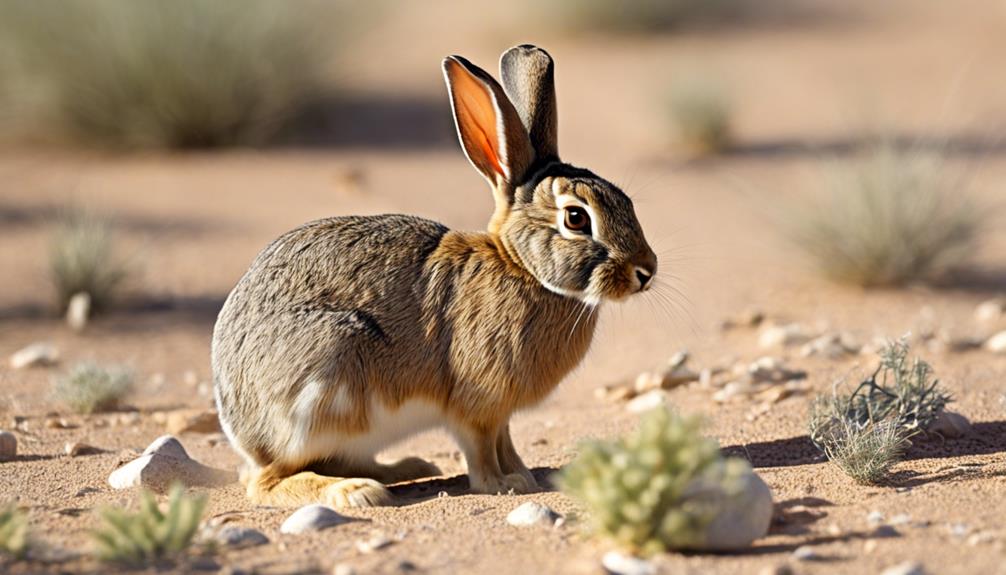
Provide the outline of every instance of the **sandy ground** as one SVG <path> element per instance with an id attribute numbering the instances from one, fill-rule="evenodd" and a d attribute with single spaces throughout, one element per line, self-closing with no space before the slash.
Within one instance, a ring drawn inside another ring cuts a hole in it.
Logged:
<path id="1" fill-rule="evenodd" d="M 38 340 L 53 341 L 64 355 L 61 367 L 14 372 L 0 365 L 0 428 L 14 428 L 13 417 L 23 417 L 18 459 L 0 464 L 0 500 L 16 499 L 30 508 L 33 528 L 53 549 L 86 550 L 95 506 L 128 504 L 136 494 L 111 490 L 106 481 L 111 470 L 165 431 L 153 413 L 183 407 L 209 407 L 209 338 L 217 309 L 255 253 L 278 234 L 307 220 L 338 214 L 401 212 L 430 217 L 462 230 L 482 227 L 491 212 L 490 197 L 453 142 L 437 63 L 443 55 L 458 51 L 492 69 L 500 49 L 530 38 L 546 46 L 557 60 L 562 155 L 620 183 L 636 200 L 639 217 L 661 260 L 661 280 L 683 291 L 673 305 L 646 297 L 606 308 L 589 357 L 542 406 L 517 416 L 512 429 L 522 457 L 544 477 L 571 459 L 580 440 L 624 434 L 638 419 L 620 404 L 594 398 L 595 387 L 625 380 L 687 347 L 697 368 L 764 356 L 753 330 L 720 331 L 720 320 L 754 308 L 775 317 L 852 332 L 863 341 L 940 327 L 964 335 L 982 332 L 971 316 L 977 302 L 1006 291 L 1006 224 L 995 218 L 973 271 L 942 287 L 868 292 L 829 285 L 817 278 L 778 233 L 780 208 L 788 198 L 813 190 L 820 159 L 845 152 L 864 123 L 909 138 L 947 143 L 977 197 L 991 205 L 1002 201 L 1006 170 L 1001 144 L 1006 85 L 1001 56 L 1006 47 L 1006 10 L 997 4 L 973 1 L 864 8 L 854 18 L 748 31 L 592 42 L 452 27 L 440 21 L 417 27 L 424 11 L 407 7 L 361 38 L 357 48 L 382 66 L 344 65 L 346 77 L 363 91 L 401 90 L 444 102 L 431 110 L 448 130 L 415 147 L 253 151 L 167 156 L 135 156 L 7 151 L 0 158 L 0 356 Z M 676 409 L 705 416 L 709 434 L 751 461 L 773 490 L 778 514 L 770 534 L 747 552 L 727 555 L 669 554 L 655 561 L 666 573 L 733 573 L 791 564 L 798 573 L 874 573 L 905 560 L 920 560 L 931 573 L 1005 573 L 1006 515 L 1006 355 L 923 351 L 976 429 L 970 438 L 917 445 L 887 486 L 862 488 L 818 457 L 806 436 L 805 417 L 812 394 L 797 395 L 750 419 L 753 402 L 714 403 L 710 391 L 689 385 L 670 393 Z M 397 487 L 399 506 L 347 513 L 359 520 L 309 537 L 278 534 L 285 510 L 253 507 L 237 484 L 210 491 L 209 515 L 230 514 L 236 522 L 260 528 L 273 540 L 267 546 L 221 554 L 173 569 L 244 569 L 262 572 L 328 572 L 340 562 L 364 572 L 496 573 L 597 573 L 606 544 L 585 537 L 575 522 L 556 530 L 511 528 L 503 517 L 523 500 L 540 500 L 562 513 L 577 512 L 575 502 L 555 491 L 526 496 L 467 495 L 463 463 L 447 435 L 430 432 L 388 450 L 387 456 L 419 455 L 440 465 L 446 477 Z M 69 201 L 113 214 L 143 274 L 133 287 L 133 302 L 77 335 L 47 314 L 50 297 L 44 274 L 48 222 L 57 206 Z M 659 107 L 662 93 L 675 75 L 698 66 L 717 72 L 733 90 L 737 114 L 737 150 L 717 160 L 687 162 L 671 148 Z M 67 413 L 48 395 L 53 375 L 83 358 L 127 364 L 138 373 L 137 418 L 114 413 L 83 417 Z M 807 371 L 814 390 L 827 391 L 835 379 L 860 373 L 873 361 L 868 356 L 837 360 L 804 358 L 792 349 L 772 353 Z M 226 443 L 192 433 L 180 438 L 195 458 L 222 467 L 236 467 L 238 458 Z M 84 558 L 9 566 L 12 572 L 109 570 Z M 913 517 L 895 536 L 877 537 L 866 516 L 872 511 Z M 361 554 L 354 543 L 377 532 L 402 540 L 374 554 Z M 107 452 L 73 459 L 63 455 L 63 444 L 81 439 Z M 812 546 L 819 559 L 796 563 L 791 552 L 802 544 Z M 71 429 L 49 429 L 43 422 L 54 411 L 69 421 Z M 381 41 L 392 33 L 411 44 L 404 51 Z M 356 190 L 343 185 L 349 172 L 363 175 Z"/>

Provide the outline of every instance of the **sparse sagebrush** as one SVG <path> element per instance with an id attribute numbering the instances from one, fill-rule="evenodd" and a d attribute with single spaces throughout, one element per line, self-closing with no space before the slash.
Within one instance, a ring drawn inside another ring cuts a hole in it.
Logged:
<path id="1" fill-rule="evenodd" d="M 810 413 L 809 434 L 814 444 L 849 475 L 860 482 L 875 483 L 885 477 L 890 467 L 899 460 L 911 437 L 925 432 L 952 399 L 941 387 L 929 364 L 918 358 L 909 360 L 909 346 L 905 340 L 889 343 L 882 351 L 880 366 L 848 395 L 837 392 L 816 398 Z"/>
<path id="2" fill-rule="evenodd" d="M 47 139 L 53 131 L 73 139 L 116 147 L 201 147 L 259 143 L 276 132 L 286 118 L 321 90 L 326 53 L 318 44 L 320 21 L 331 22 L 332 18 L 321 18 L 317 9 L 328 5 L 316 2 L 274 2 L 270 0 L 176 0 L 168 1 L 100 0 L 92 2 L 77 0 L 3 0 L 0 24 L 0 51 L 7 55 L 0 84 L 11 87 L 5 94 L 22 121 L 28 118 L 33 125 L 19 127 L 22 132 Z"/>
<path id="3" fill-rule="evenodd" d="M 55 398 L 78 413 L 90 413 L 113 410 L 120 406 L 122 399 L 131 392 L 134 382 L 132 372 L 127 368 L 120 366 L 101 366 L 87 361 L 76 365 L 66 374 L 56 379 L 53 391 Z"/>
<path id="4" fill-rule="evenodd" d="M 698 420 L 679 417 L 666 409 L 657 409 L 643 417 L 638 430 L 615 442 L 596 442 L 585 445 L 577 458 L 563 470 L 561 481 L 563 489 L 587 505 L 595 529 L 634 551 L 653 553 L 665 550 L 699 547 L 704 543 L 705 528 L 714 519 L 723 502 L 744 491 L 744 479 L 750 471 L 749 463 L 740 459 L 723 457 L 716 442 L 701 435 Z"/>
<path id="5" fill-rule="evenodd" d="M 679 83 L 672 87 L 669 99 L 669 111 L 681 144 L 695 153 L 706 154 L 722 151 L 729 145 L 730 135 L 730 105 L 722 88 L 711 80 L 700 78 L 693 78 Z"/>
<path id="6" fill-rule="evenodd" d="M 96 311 L 108 308 L 129 279 L 132 269 L 117 250 L 114 231 L 109 221 L 90 212 L 74 209 L 64 213 L 57 222 L 50 246 L 49 276 L 56 293 L 58 310 L 65 310 L 70 299 L 77 293 L 87 293 L 90 297 L 91 304 Z"/>
<path id="7" fill-rule="evenodd" d="M 791 235 L 797 246 L 807 254 L 825 276 L 835 281 L 863 286 L 892 286 L 929 279 L 960 263 L 973 253 L 982 231 L 983 218 L 977 207 L 969 200 L 961 178 L 953 176 L 940 154 L 900 149 L 890 143 L 874 143 L 850 160 L 830 165 L 824 174 L 825 190 L 821 198 L 789 214 Z"/>
<path id="8" fill-rule="evenodd" d="M 183 487 L 175 484 L 170 491 L 166 510 L 162 510 L 153 494 L 146 491 L 142 492 L 138 511 L 132 512 L 115 508 L 107 508 L 99 512 L 104 524 L 92 534 L 95 542 L 97 555 L 103 560 L 121 562 L 137 562 L 168 557 L 182 553 L 189 547 L 198 528 L 206 501 L 205 496 L 191 496 L 186 494 Z"/>
<path id="9" fill-rule="evenodd" d="M 0 555 L 5 554 L 17 559 L 23 557 L 27 551 L 28 545 L 28 520 L 26 514 L 20 510 L 14 504 L 0 505 Z"/>

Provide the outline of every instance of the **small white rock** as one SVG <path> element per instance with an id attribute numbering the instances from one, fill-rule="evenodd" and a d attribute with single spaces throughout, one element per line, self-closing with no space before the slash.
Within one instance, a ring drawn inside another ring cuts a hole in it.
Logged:
<path id="1" fill-rule="evenodd" d="M 985 344 L 986 349 L 994 353 L 1001 354 L 1006 354 L 1006 331 L 1002 331 L 988 339 Z"/>
<path id="2" fill-rule="evenodd" d="M 380 549 L 390 546 L 394 541 L 383 535 L 376 535 L 365 541 L 358 541 L 356 544 L 357 550 L 361 553 L 368 554 Z"/>
<path id="3" fill-rule="evenodd" d="M 236 478 L 232 472 L 206 466 L 190 457 L 177 439 L 168 434 L 155 440 L 143 453 L 140 457 L 113 471 L 108 480 L 109 484 L 116 489 L 123 489 L 140 486 L 146 487 L 158 492 L 165 492 L 173 483 L 178 482 L 188 486 L 218 486 L 233 482 Z"/>
<path id="4" fill-rule="evenodd" d="M 657 572 L 654 565 L 642 559 L 628 555 L 615 551 L 609 551 L 602 557 L 602 565 L 607 572 L 614 575 L 653 575 Z"/>
<path id="5" fill-rule="evenodd" d="M 257 546 L 269 543 L 268 537 L 258 530 L 251 528 L 233 525 L 228 525 L 221 528 L 216 534 L 215 539 L 218 543 L 225 547 L 238 549 Z"/>
<path id="6" fill-rule="evenodd" d="M 90 316 L 92 300 L 90 294 L 86 292 L 80 292 L 73 295 L 69 301 L 66 314 L 66 320 L 69 326 L 75 331 L 82 331 L 86 326 Z"/>
<path id="7" fill-rule="evenodd" d="M 995 298 L 979 304 L 975 310 L 975 319 L 980 322 L 987 323 L 994 322 L 1006 316 L 1006 298 Z"/>
<path id="8" fill-rule="evenodd" d="M 925 575 L 926 571 L 920 563 L 912 561 L 907 561 L 884 569 L 881 575 Z"/>
<path id="9" fill-rule="evenodd" d="M 715 551 L 727 551 L 747 548 L 754 541 L 762 537 L 768 532 L 774 508 L 771 491 L 767 484 L 752 470 L 743 475 L 744 487 L 742 492 L 720 502 L 718 512 L 706 527 L 702 544 L 696 547 L 700 550 Z M 698 492 L 711 492 L 697 483 Z M 691 497 L 688 493 L 688 488 L 684 497 Z"/>
<path id="10" fill-rule="evenodd" d="M 6 461 L 13 460 L 17 454 L 17 441 L 16 437 L 13 433 L 6 431 L 0 431 L 0 461 Z"/>
<path id="11" fill-rule="evenodd" d="M 867 521 L 870 525 L 875 526 L 883 523 L 885 519 L 885 515 L 881 512 L 876 510 L 870 512 L 867 516 Z"/>
<path id="12" fill-rule="evenodd" d="M 560 515 L 545 505 L 532 501 L 528 501 L 517 507 L 508 514 L 506 520 L 510 525 L 522 527 L 528 526 L 539 525 L 553 526 L 560 519 Z"/>
<path id="13" fill-rule="evenodd" d="M 907 514 L 897 514 L 890 518 L 889 524 L 893 526 L 900 526 L 907 525 L 911 523 L 912 519 L 911 515 Z"/>
<path id="14" fill-rule="evenodd" d="M 667 393 L 660 389 L 655 389 L 633 398 L 626 405 L 626 409 L 632 413 L 641 413 L 662 407 L 667 404 Z"/>
<path id="15" fill-rule="evenodd" d="M 331 508 L 320 504 L 312 504 L 300 508 L 290 515 L 281 525 L 280 532 L 284 534 L 298 534 L 313 531 L 318 531 L 347 522 L 348 518 L 341 515 Z"/>
<path id="16" fill-rule="evenodd" d="M 332 575 L 356 575 L 357 571 L 351 565 L 345 564 L 340 564 L 335 565 L 332 570 Z"/>
<path id="17" fill-rule="evenodd" d="M 790 347 L 803 344 L 810 340 L 811 337 L 800 324 L 793 323 L 781 325 L 770 325 L 762 329 L 759 334 L 759 346 L 765 349 L 771 348 Z"/>
<path id="18" fill-rule="evenodd" d="M 799 561 L 809 561 L 818 559 L 819 557 L 816 551 L 812 547 L 804 545 L 797 548 L 793 553 L 793 558 Z"/>
<path id="19" fill-rule="evenodd" d="M 12 355 L 9 360 L 10 367 L 13 369 L 20 369 L 39 366 L 49 366 L 55 364 L 59 359 L 59 353 L 56 347 L 50 343 L 42 342 L 38 342 L 30 345 L 19 350 Z"/>

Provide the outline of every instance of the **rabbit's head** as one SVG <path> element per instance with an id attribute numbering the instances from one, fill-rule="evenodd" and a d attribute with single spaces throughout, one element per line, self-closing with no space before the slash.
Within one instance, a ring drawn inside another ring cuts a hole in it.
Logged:
<path id="1" fill-rule="evenodd" d="M 619 300 L 648 288 L 657 268 L 656 257 L 646 240 L 629 197 L 615 185 L 585 169 L 561 162 L 558 158 L 556 108 L 552 59 L 544 50 L 527 44 L 510 49 L 501 56 L 500 70 L 505 90 L 486 72 L 458 55 L 446 58 L 443 65 L 459 137 L 468 159 L 492 186 L 496 207 L 488 229 L 509 257 L 551 291 L 597 305 L 602 299 Z"/>

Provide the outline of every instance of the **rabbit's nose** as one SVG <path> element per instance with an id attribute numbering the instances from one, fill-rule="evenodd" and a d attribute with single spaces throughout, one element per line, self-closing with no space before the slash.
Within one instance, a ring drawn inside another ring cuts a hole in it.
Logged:
<path id="1" fill-rule="evenodd" d="M 645 268 L 636 265 L 635 270 L 635 274 L 640 284 L 640 291 L 645 290 L 648 283 L 652 278 L 653 275 L 651 271 Z"/>

